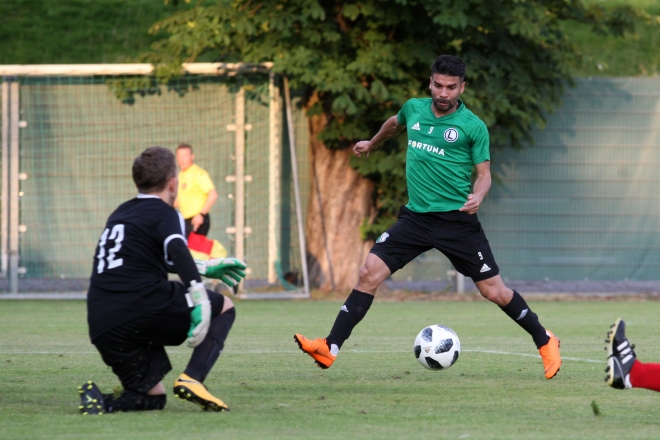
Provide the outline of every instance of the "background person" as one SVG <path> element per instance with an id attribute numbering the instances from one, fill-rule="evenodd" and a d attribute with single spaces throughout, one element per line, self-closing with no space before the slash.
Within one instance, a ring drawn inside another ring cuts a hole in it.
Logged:
<path id="1" fill-rule="evenodd" d="M 322 369 L 331 366 L 344 342 L 369 310 L 379 285 L 393 273 L 402 268 L 420 254 L 434 247 L 442 252 L 460 273 L 472 278 L 481 295 L 499 306 L 506 314 L 531 335 L 543 361 L 546 379 L 550 379 L 556 375 L 561 365 L 558 338 L 542 326 L 521 295 L 505 286 L 483 230 L 476 214 L 491 185 L 489 142 L 487 126 L 460 101 L 459 97 L 464 90 L 466 67 L 462 60 L 452 55 L 441 55 L 433 62 L 429 87 L 432 98 L 416 98 L 408 100 L 397 115 L 390 117 L 371 140 L 356 143 L 353 150 L 357 157 L 365 155 L 407 128 L 408 141 L 406 163 L 406 175 L 409 203 L 401 208 L 398 221 L 376 241 L 359 273 L 359 280 L 340 310 L 329 335 L 325 338 L 310 340 L 296 333 L 294 339 L 302 350 L 311 356 Z M 471 186 L 471 174 L 474 167 L 478 176 Z"/>
<path id="2" fill-rule="evenodd" d="M 218 194 L 209 175 L 205 170 L 194 163 L 194 154 L 191 146 L 187 144 L 180 144 L 176 150 L 176 159 L 180 168 L 177 199 L 175 200 L 174 207 L 179 209 L 185 221 L 185 233 L 187 238 L 191 231 L 204 236 L 208 235 L 210 224 L 209 212 L 217 199 Z"/>

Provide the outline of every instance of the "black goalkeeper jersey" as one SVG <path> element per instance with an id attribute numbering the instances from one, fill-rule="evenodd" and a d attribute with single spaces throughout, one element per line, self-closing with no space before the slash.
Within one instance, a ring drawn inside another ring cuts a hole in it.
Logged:
<path id="1" fill-rule="evenodd" d="M 168 243 L 173 240 L 185 240 L 183 218 L 170 206 L 158 197 L 140 195 L 121 205 L 111 214 L 101 235 L 96 250 L 87 299 L 90 336 L 93 340 L 102 333 L 151 311 L 161 308 L 171 301 L 175 294 L 182 294 L 176 283 L 168 282 L 168 272 L 172 271 L 172 263 L 167 254 Z"/>

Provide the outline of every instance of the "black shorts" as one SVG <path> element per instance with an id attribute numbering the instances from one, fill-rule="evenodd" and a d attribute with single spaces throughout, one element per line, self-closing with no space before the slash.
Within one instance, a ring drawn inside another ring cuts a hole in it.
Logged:
<path id="1" fill-rule="evenodd" d="M 370 251 L 381 259 L 393 273 L 400 269 L 419 255 L 433 248 L 442 252 L 451 262 L 457 271 L 475 281 L 481 281 L 498 275 L 499 271 L 487 239 L 476 214 L 472 215 L 458 211 L 435 213 L 416 213 L 402 206 L 399 214 L 398 221 L 379 238 Z"/>
<path id="2" fill-rule="evenodd" d="M 210 229 L 210 214 L 202 214 L 203 218 L 203 222 L 195 232 L 200 235 L 207 236 Z M 192 223 L 191 222 L 192 218 L 187 218 L 189 219 L 184 219 L 185 227 L 185 232 L 187 238 L 193 229 Z"/>
<path id="3" fill-rule="evenodd" d="M 173 299 L 162 307 L 112 329 L 97 337 L 93 342 L 105 363 L 110 366 L 121 382 L 124 389 L 145 393 L 158 384 L 172 368 L 164 346 L 177 346 L 186 341 L 190 326 L 190 313 L 192 309 L 186 298 L 183 284 L 177 283 L 181 287 Z M 220 314 L 224 301 L 224 295 L 207 290 L 212 310 L 212 317 Z"/>

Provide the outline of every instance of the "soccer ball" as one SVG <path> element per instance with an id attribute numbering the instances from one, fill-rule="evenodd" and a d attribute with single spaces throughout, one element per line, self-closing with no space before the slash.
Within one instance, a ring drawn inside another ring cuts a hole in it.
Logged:
<path id="1" fill-rule="evenodd" d="M 458 337 L 454 331 L 448 327 L 441 325 L 432 325 L 425 328 L 417 335 L 414 345 L 414 354 L 419 363 L 426 368 L 434 370 L 441 370 L 451 367 L 457 360 L 460 354 L 460 342 Z"/>

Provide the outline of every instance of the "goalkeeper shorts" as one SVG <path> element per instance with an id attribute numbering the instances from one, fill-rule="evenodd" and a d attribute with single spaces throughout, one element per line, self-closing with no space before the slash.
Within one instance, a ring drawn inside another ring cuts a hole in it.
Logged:
<path id="1" fill-rule="evenodd" d="M 105 364 L 111 367 L 125 389 L 146 393 L 159 383 L 172 368 L 170 361 L 164 347 L 180 345 L 186 341 L 190 325 L 190 308 L 185 298 L 186 291 L 181 283 L 181 289 L 172 300 L 159 309 L 148 312 L 138 318 L 122 324 L 102 334 L 93 341 Z M 206 289 L 211 303 L 211 316 L 217 316 L 221 312 L 224 302 L 224 295 Z"/>

